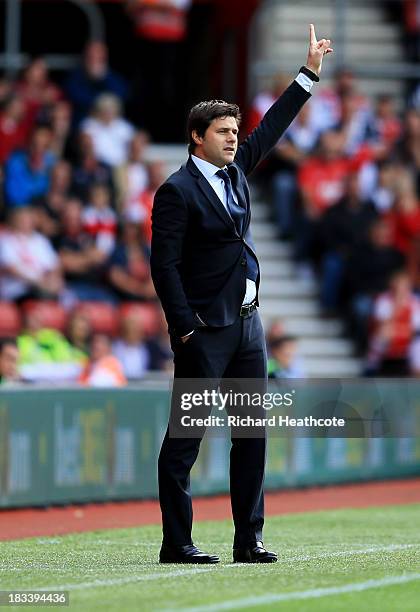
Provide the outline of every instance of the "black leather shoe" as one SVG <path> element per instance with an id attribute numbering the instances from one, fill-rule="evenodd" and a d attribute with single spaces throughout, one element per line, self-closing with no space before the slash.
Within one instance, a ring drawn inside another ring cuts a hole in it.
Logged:
<path id="1" fill-rule="evenodd" d="M 210 555 L 201 551 L 193 545 L 189 545 L 176 547 L 169 547 L 165 545 L 162 545 L 159 558 L 160 563 L 173 563 L 196 564 L 214 564 L 219 562 L 219 557 L 215 555 Z"/>
<path id="2" fill-rule="evenodd" d="M 255 542 L 255 543 L 243 548 L 233 548 L 233 561 L 236 563 L 272 563 L 277 562 L 278 558 L 276 553 L 268 551 L 265 549 L 262 542 Z"/>

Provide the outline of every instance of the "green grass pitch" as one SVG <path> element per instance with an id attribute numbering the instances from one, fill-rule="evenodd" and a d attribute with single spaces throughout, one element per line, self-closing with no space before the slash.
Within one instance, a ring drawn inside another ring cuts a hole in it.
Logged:
<path id="1" fill-rule="evenodd" d="M 203 612 L 226 610 L 271 610 L 293 612 L 389 612 L 418 612 L 420 608 L 420 504 L 355 510 L 339 510 L 288 515 L 270 518 L 265 522 L 266 546 L 279 552 L 279 563 L 266 565 L 232 564 L 231 555 L 232 521 L 196 523 L 194 535 L 195 542 L 205 550 L 221 555 L 221 563 L 215 566 L 159 565 L 157 559 L 160 543 L 160 528 L 156 526 L 118 530 L 99 531 L 58 537 L 35 538 L 0 543 L 0 590 L 52 588 L 69 590 L 70 594 L 70 610 L 105 610 L 123 612 L 130 611 L 177 610 Z"/>

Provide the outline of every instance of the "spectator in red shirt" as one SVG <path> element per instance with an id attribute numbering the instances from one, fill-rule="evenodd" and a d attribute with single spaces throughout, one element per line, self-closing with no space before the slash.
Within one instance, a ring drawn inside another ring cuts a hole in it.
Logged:
<path id="1" fill-rule="evenodd" d="M 16 149 L 24 146 L 26 142 L 30 125 L 27 116 L 24 103 L 21 97 L 13 93 L 4 103 L 0 116 L 0 164 L 3 164 L 12 152 Z"/>
<path id="2" fill-rule="evenodd" d="M 307 269 L 310 260 L 316 259 L 319 254 L 317 245 L 319 220 L 327 209 L 335 204 L 343 197 L 344 193 L 346 180 L 352 169 L 351 161 L 343 155 L 344 139 L 343 134 L 335 130 L 328 130 L 321 135 L 317 154 L 304 161 L 298 171 L 297 177 L 301 200 L 301 208 L 296 217 L 295 248 L 295 259 Z"/>
<path id="3" fill-rule="evenodd" d="M 29 65 L 24 70 L 22 78 L 16 85 L 16 89 L 23 99 L 30 122 L 33 123 L 38 119 L 42 118 L 42 113 L 48 111 L 48 107 L 58 101 L 63 96 L 60 90 L 55 84 L 50 81 L 46 61 L 41 57 L 37 57 L 31 61 Z"/>
<path id="4" fill-rule="evenodd" d="M 350 173 L 351 167 L 349 160 L 343 154 L 344 136 L 339 132 L 332 129 L 323 133 L 320 139 L 318 154 L 304 161 L 298 173 L 298 183 L 301 191 L 305 212 L 308 218 L 314 220 L 320 217 L 325 210 L 339 201 L 343 196 L 346 179 Z"/>
<path id="5" fill-rule="evenodd" d="M 409 355 L 410 347 L 416 333 L 420 331 L 420 299 L 413 293 L 409 275 L 403 271 L 396 274 L 391 278 L 389 291 L 379 295 L 374 304 L 372 319 L 372 331 L 368 356 L 368 364 L 369 372 L 384 376 L 407 376 L 409 372 Z"/>
<path id="6" fill-rule="evenodd" d="M 117 230 L 117 216 L 111 206 L 111 195 L 107 185 L 98 184 L 91 187 L 89 203 L 82 213 L 83 230 L 94 239 L 96 247 L 105 254 L 109 255 L 112 251 L 114 247 Z"/>
<path id="7" fill-rule="evenodd" d="M 394 246 L 406 256 L 408 257 L 414 247 L 414 243 L 420 237 L 420 203 L 415 188 L 414 178 L 411 172 L 400 166 L 396 179 L 394 187 L 395 197 L 395 202 L 393 207 L 387 216 L 392 228 Z"/>

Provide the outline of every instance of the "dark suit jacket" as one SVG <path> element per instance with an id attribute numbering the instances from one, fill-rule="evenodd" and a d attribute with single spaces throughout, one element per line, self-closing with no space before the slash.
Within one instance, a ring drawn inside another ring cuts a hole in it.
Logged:
<path id="1" fill-rule="evenodd" d="M 237 317 L 245 294 L 247 273 L 246 250 L 254 251 L 249 228 L 250 220 L 250 195 L 246 177 L 270 151 L 310 96 L 299 84 L 294 81 L 267 112 L 260 124 L 239 147 L 233 163 L 229 165 L 229 173 L 240 204 L 245 207 L 246 215 L 241 235 L 237 233 L 233 222 L 211 186 L 191 159 L 176 172 L 169 177 L 156 193 L 152 214 L 152 235 L 151 268 L 153 281 L 167 318 L 170 332 L 178 336 L 182 336 L 192 331 L 199 323 L 197 315 L 209 326 L 222 327 L 232 324 Z"/>

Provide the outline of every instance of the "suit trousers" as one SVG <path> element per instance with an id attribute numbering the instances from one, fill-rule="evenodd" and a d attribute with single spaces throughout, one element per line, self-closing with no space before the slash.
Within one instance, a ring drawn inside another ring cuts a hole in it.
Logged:
<path id="1" fill-rule="evenodd" d="M 177 338 L 172 338 L 172 347 L 174 351 L 175 379 L 201 378 L 216 380 L 248 378 L 259 379 L 264 387 L 267 375 L 265 338 L 258 311 L 253 311 L 248 317 L 239 317 L 232 325 L 220 328 L 206 327 L 197 328 L 186 344 Z M 158 465 L 159 493 L 163 528 L 163 543 L 169 546 L 180 546 L 192 544 L 191 538 L 193 515 L 190 485 L 190 472 L 197 458 L 202 437 L 188 439 L 171 437 L 168 428 L 161 449 Z M 257 438 L 233 436 L 230 457 L 230 488 L 232 512 L 235 528 L 234 547 L 242 547 L 253 542 L 262 540 L 262 531 L 264 520 L 264 509 L 263 486 L 266 451 L 266 439 L 264 434 Z"/>

